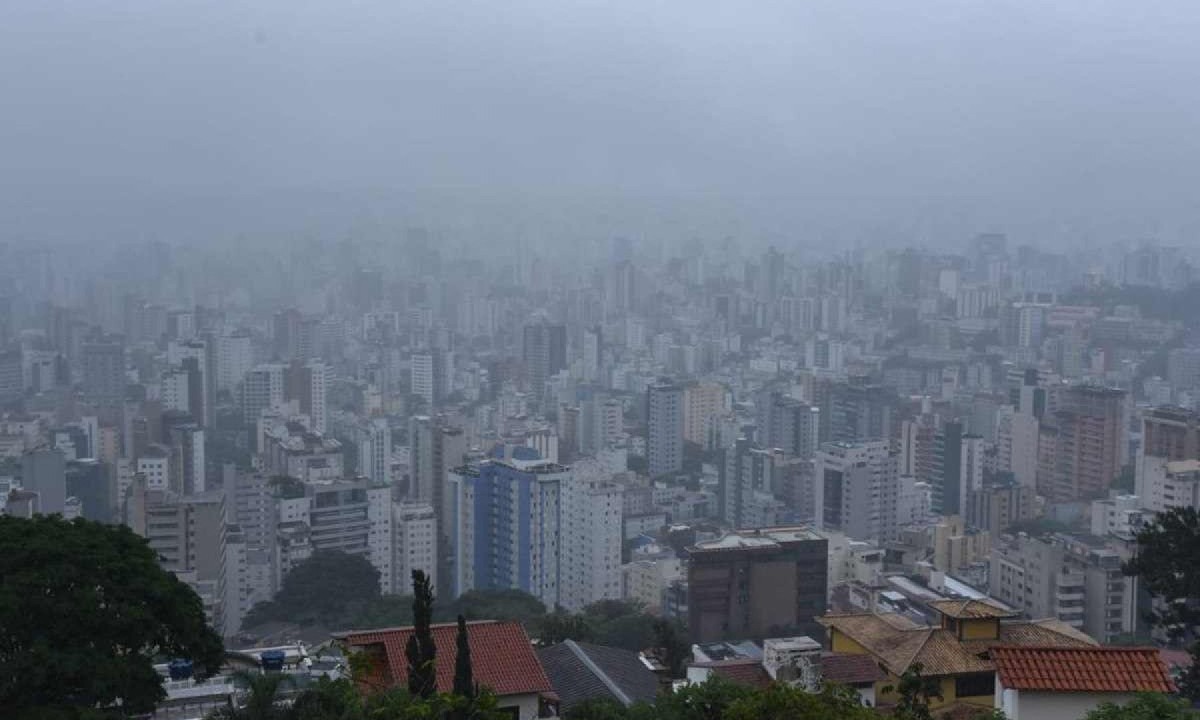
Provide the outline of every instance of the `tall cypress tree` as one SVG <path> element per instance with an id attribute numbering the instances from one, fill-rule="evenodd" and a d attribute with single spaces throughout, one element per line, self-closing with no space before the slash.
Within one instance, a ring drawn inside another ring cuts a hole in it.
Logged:
<path id="1" fill-rule="evenodd" d="M 473 671 L 466 620 L 464 616 L 460 614 L 457 619 L 458 625 L 456 643 L 457 649 L 453 687 L 453 694 L 469 699 L 473 699 L 477 691 L 473 676 Z"/>
<path id="2" fill-rule="evenodd" d="M 422 570 L 414 570 L 412 574 L 414 631 L 406 643 L 405 652 L 408 663 L 408 692 L 415 697 L 428 698 L 437 693 L 435 664 L 436 650 L 430 627 L 432 619 L 434 596 L 429 579 Z"/>

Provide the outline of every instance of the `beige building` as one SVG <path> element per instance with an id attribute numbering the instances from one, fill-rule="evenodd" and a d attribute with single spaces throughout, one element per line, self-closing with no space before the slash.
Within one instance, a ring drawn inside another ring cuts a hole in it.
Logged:
<path id="1" fill-rule="evenodd" d="M 930 527 L 931 542 L 934 568 L 939 571 L 952 574 L 975 563 L 986 562 L 991 550 L 991 534 L 985 531 L 968 532 L 960 516 L 949 516 Z"/>
<path id="2" fill-rule="evenodd" d="M 687 387 L 684 393 L 684 428 L 683 435 L 685 440 L 702 446 L 706 444 L 710 422 L 725 411 L 726 388 L 720 384 L 708 382 L 701 382 Z"/>

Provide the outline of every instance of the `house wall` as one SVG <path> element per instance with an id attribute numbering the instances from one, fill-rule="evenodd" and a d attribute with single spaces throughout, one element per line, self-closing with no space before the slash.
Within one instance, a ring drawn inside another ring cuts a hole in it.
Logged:
<path id="1" fill-rule="evenodd" d="M 537 694 L 505 695 L 497 698 L 497 705 L 498 709 L 503 709 L 516 707 L 518 712 L 518 720 L 537 720 L 539 711 L 539 698 Z"/>
<path id="2" fill-rule="evenodd" d="M 962 629 L 962 636 L 964 640 L 987 639 L 996 639 L 999 634 L 999 620 L 965 620 Z"/>
<path id="3" fill-rule="evenodd" d="M 853 654 L 868 654 L 866 649 L 854 640 L 835 629 L 831 629 L 831 649 L 833 652 Z"/>
<path id="4" fill-rule="evenodd" d="M 935 709 L 954 703 L 960 703 L 974 705 L 985 708 L 993 707 L 995 699 L 993 694 L 974 696 L 957 696 L 955 678 L 950 676 L 939 678 L 939 684 L 941 699 L 934 698 L 930 699 L 930 707 Z M 875 683 L 875 693 L 879 703 L 884 704 L 894 704 L 900 698 L 895 690 L 899 685 L 900 679 L 889 672 L 886 678 Z"/>
<path id="5" fill-rule="evenodd" d="M 1105 702 L 1124 704 L 1133 698 L 1133 694 L 1109 693 L 1078 693 L 1021 691 L 1003 687 L 997 677 L 994 701 L 995 707 L 1003 711 L 1009 720 L 1082 720 L 1089 712 Z"/>

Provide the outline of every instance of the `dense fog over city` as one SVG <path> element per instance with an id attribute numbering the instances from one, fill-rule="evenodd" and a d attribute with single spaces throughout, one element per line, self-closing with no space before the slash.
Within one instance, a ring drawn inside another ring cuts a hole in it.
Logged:
<path id="1" fill-rule="evenodd" d="M 1200 720 L 1200 3 L 1081 0 L 594 1 L 556 0 L 0 0 L 0 720 Z"/>
<path id="2" fill-rule="evenodd" d="M 458 229 L 465 242 L 481 241 L 472 221 L 510 226 L 511 235 L 553 234 L 562 243 L 581 230 L 731 234 L 748 243 L 945 244 L 970 231 L 1024 231 L 1035 241 L 1064 246 L 1149 235 L 1177 243 L 1197 230 L 1194 191 L 1200 177 L 1196 46 L 1200 9 L 1192 2 L 1040 2 L 757 2 L 752 5 L 672 1 L 618 5 L 588 2 L 115 2 L 71 3 L 11 0 L 0 7 L 0 187 L 4 187 L 4 239 L 150 236 L 170 242 L 212 242 L 244 232 L 368 233 L 373 223 L 438 222 Z"/>

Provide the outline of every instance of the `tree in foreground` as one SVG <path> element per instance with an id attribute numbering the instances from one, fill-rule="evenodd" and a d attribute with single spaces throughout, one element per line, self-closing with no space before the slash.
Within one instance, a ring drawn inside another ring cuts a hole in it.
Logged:
<path id="1" fill-rule="evenodd" d="M 722 720 L 878 720 L 879 716 L 874 711 L 862 706 L 855 691 L 838 686 L 827 686 L 821 693 L 811 693 L 799 688 L 780 683 L 774 683 L 766 689 L 755 692 L 731 704 Z"/>
<path id="2" fill-rule="evenodd" d="M 883 687 L 884 693 L 894 691 L 898 696 L 893 714 L 898 720 L 932 720 L 931 701 L 943 699 L 938 682 L 935 678 L 929 678 L 922 675 L 923 668 L 920 663 L 914 663 L 901 675 L 896 686 Z"/>
<path id="3" fill-rule="evenodd" d="M 145 540 L 124 526 L 108 525 L 80 519 L 68 521 L 56 516 L 28 518 L 0 517 L 0 677 L 0 703 L 6 718 L 96 715 L 149 713 L 163 696 L 162 679 L 153 667 L 156 658 L 190 658 L 201 676 L 217 672 L 223 660 L 222 640 L 207 626 L 201 601 L 193 590 L 163 569 Z"/>
<path id="4" fill-rule="evenodd" d="M 1138 576 L 1146 590 L 1162 603 L 1162 609 L 1152 614 L 1150 620 L 1177 639 L 1195 635 L 1195 629 L 1200 623 L 1200 605 L 1195 604 L 1195 598 L 1200 598 L 1200 566 L 1195 561 L 1200 555 L 1200 512 L 1192 508 L 1175 508 L 1162 513 L 1139 531 L 1136 537 L 1138 548 L 1137 555 L 1124 566 L 1125 574 Z M 1180 694 L 1193 700 L 1200 700 L 1200 642 L 1190 646 L 1193 670 L 1181 680 Z"/>
<path id="5" fill-rule="evenodd" d="M 1085 720 L 1200 720 L 1200 714 L 1188 708 L 1185 702 L 1160 694 L 1142 694 L 1122 705 L 1105 703 L 1088 713 Z"/>
<path id="6" fill-rule="evenodd" d="M 452 694 L 472 700 L 477 694 L 478 689 L 474 680 L 467 625 L 465 617 L 460 614 L 457 619 L 456 653 L 455 670 Z"/>
<path id="7" fill-rule="evenodd" d="M 208 716 L 213 720 L 288 720 L 291 716 L 287 708 L 281 702 L 280 694 L 283 689 L 294 684 L 293 677 L 279 673 L 264 673 L 243 670 L 233 674 L 234 683 L 244 690 L 240 706 L 219 709 Z"/>
<path id="8" fill-rule="evenodd" d="M 437 693 L 435 660 L 436 648 L 430 627 L 432 622 L 434 598 L 431 584 L 427 575 L 422 570 L 412 570 L 414 631 L 409 637 L 405 650 L 406 658 L 408 662 L 408 691 L 414 697 L 428 698 Z"/>
<path id="9" fill-rule="evenodd" d="M 254 606 L 246 616 L 244 625 L 251 628 L 271 621 L 293 622 L 303 625 L 321 624 L 332 627 L 340 627 L 380 596 L 379 573 L 365 557 L 332 550 L 317 551 L 309 558 L 299 563 L 284 576 L 281 588 L 273 601 Z"/>

